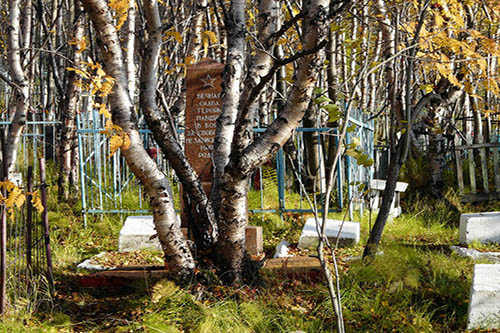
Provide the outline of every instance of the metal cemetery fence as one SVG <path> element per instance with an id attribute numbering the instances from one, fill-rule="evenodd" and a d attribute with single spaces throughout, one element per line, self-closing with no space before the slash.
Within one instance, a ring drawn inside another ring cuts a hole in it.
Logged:
<path id="1" fill-rule="evenodd" d="M 1 234 L 0 259 L 0 313 L 4 313 L 8 309 L 17 309 L 32 310 L 45 301 L 50 300 L 50 295 L 53 289 L 53 279 L 49 232 L 49 226 L 47 206 L 47 196 L 45 174 L 45 163 L 43 158 L 39 160 L 39 171 L 40 179 L 38 183 L 33 176 L 33 167 L 28 167 L 25 180 L 20 186 L 26 194 L 26 199 L 21 207 L 9 210 L 5 205 L 5 200 L 0 206 Z M 40 212 L 35 208 L 31 199 L 34 193 L 39 196 L 44 209 Z M 7 195 L 4 191 L 1 195 Z"/>
<path id="2" fill-rule="evenodd" d="M 105 214 L 109 213 L 138 214 L 149 213 L 149 206 L 137 181 L 127 167 L 124 159 L 118 152 L 110 156 L 108 140 L 102 132 L 106 120 L 93 109 L 91 111 L 79 114 L 77 120 L 80 163 L 80 183 L 82 203 L 82 212 L 86 220 L 88 214 Z M 261 180 L 253 183 L 254 190 L 259 191 L 259 202 L 250 203 L 250 211 L 255 212 L 312 212 L 301 189 L 297 189 L 294 194 L 287 190 L 286 184 L 295 181 L 287 179 L 294 175 L 287 170 L 286 155 L 281 149 L 272 163 L 259 169 L 256 177 Z M 358 166 L 354 158 L 346 157 L 339 163 L 339 171 L 337 179 L 338 194 L 337 199 L 337 207 L 332 207 L 333 210 L 343 209 L 345 199 L 359 199 L 361 194 L 353 183 L 361 183 L 368 184 L 373 177 L 373 167 L 366 168 Z M 362 111 L 353 110 L 350 122 L 356 126 L 353 132 L 348 134 L 347 141 L 351 142 L 355 136 L 360 139 L 362 149 L 373 158 L 373 121 L 369 121 Z M 311 132 L 320 133 L 319 149 L 324 152 L 324 144 L 331 135 L 336 135 L 336 129 L 328 128 L 298 128 L 293 138 L 297 153 L 298 174 L 303 174 L 305 160 L 304 153 L 304 133 Z M 170 171 L 167 163 L 153 139 L 149 130 L 143 127 L 140 131 L 147 150 L 174 185 L 174 192 L 179 191 L 179 186 L 174 173 Z M 325 152 L 320 157 L 320 165 L 325 165 Z M 265 128 L 256 128 L 255 133 L 263 132 Z M 322 177 L 326 176 L 323 169 Z M 271 202 L 279 204 L 272 206 Z M 291 197 L 298 198 L 293 201 Z M 321 192 L 325 189 L 317 189 Z"/>

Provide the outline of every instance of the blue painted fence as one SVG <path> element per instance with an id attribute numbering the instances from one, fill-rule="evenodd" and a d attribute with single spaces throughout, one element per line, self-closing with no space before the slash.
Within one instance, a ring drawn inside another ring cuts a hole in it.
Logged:
<path id="1" fill-rule="evenodd" d="M 82 203 L 82 213 L 86 216 L 90 214 L 107 214 L 111 213 L 130 214 L 142 214 L 149 213 L 148 204 L 136 179 L 128 169 L 124 160 L 119 152 L 110 157 L 109 146 L 107 139 L 101 132 L 104 126 L 104 120 L 96 109 L 85 113 L 80 113 L 77 120 L 78 130 L 78 141 L 80 161 L 80 184 Z M 307 213 L 312 211 L 304 198 L 305 194 L 302 189 L 287 189 L 286 185 L 293 173 L 287 171 L 286 155 L 281 149 L 273 161 L 273 165 L 260 168 L 257 172 L 261 180 L 253 189 L 259 192 L 260 198 L 259 204 L 255 204 L 249 209 L 255 213 L 290 212 Z M 355 159 L 345 156 L 338 164 L 336 205 L 332 205 L 332 210 L 337 211 L 343 209 L 348 201 L 360 199 L 361 195 L 354 183 L 361 183 L 368 184 L 373 177 L 373 166 L 366 168 L 358 166 Z M 349 133 L 346 139 L 348 143 L 356 136 L 361 143 L 361 149 L 373 158 L 373 121 L 368 120 L 367 116 L 358 110 L 352 110 L 350 123 L 356 125 L 354 131 Z M 318 143 L 322 151 L 328 136 L 337 135 L 337 128 L 298 128 L 293 138 L 297 151 L 299 175 L 305 162 L 303 153 L 304 141 L 303 134 L 307 132 L 316 132 L 321 134 Z M 144 128 L 140 130 L 146 148 L 175 186 L 179 186 L 174 173 L 169 170 L 168 163 L 163 157 L 159 148 L 152 138 L 151 133 L 148 129 Z M 268 201 L 279 202 L 278 207 L 269 207 Z M 279 197 L 269 200 L 269 193 L 275 193 Z M 262 133 L 266 128 L 255 128 L 255 133 Z M 325 164 L 323 154 L 320 164 Z M 296 200 L 286 200 L 293 195 Z M 323 188 L 318 191 L 323 192 Z"/>

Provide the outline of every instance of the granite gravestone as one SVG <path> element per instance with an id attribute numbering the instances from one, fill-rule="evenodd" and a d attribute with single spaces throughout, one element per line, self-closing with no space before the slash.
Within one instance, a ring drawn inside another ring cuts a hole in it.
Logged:
<path id="1" fill-rule="evenodd" d="M 221 112 L 222 106 L 221 94 L 222 74 L 224 69 L 224 65 L 212 59 L 206 58 L 195 64 L 188 66 L 186 77 L 186 109 L 185 132 L 185 154 L 188 160 L 198 175 L 207 194 L 210 193 L 212 182 L 212 154 L 216 128 L 216 120 Z M 188 211 L 186 212 L 187 207 L 183 205 L 182 225 L 187 226 Z"/>

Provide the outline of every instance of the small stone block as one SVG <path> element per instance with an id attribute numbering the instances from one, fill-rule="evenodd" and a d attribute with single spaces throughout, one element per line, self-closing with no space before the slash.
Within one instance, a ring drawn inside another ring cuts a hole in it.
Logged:
<path id="1" fill-rule="evenodd" d="M 328 239 L 331 244 L 335 243 L 341 227 L 340 238 L 339 245 L 353 245 L 358 243 L 360 238 L 360 222 L 345 221 L 342 227 L 342 221 L 338 220 L 327 219 L 325 232 Z M 308 218 L 303 228 L 299 241 L 298 248 L 315 248 L 318 243 L 318 235 L 316 229 L 316 222 L 314 218 Z"/>
<path id="2" fill-rule="evenodd" d="M 461 214 L 460 221 L 460 243 L 467 244 L 476 240 L 482 243 L 500 243 L 500 212 L 484 212 L 482 213 Z"/>
<path id="3" fill-rule="evenodd" d="M 468 320 L 467 329 L 500 329 L 500 264 L 475 264 L 470 296 L 468 315 Z"/>
<path id="4" fill-rule="evenodd" d="M 258 226 L 248 226 L 245 228 L 246 248 L 247 252 L 252 256 L 258 256 L 263 253 L 263 231 L 262 227 Z"/>

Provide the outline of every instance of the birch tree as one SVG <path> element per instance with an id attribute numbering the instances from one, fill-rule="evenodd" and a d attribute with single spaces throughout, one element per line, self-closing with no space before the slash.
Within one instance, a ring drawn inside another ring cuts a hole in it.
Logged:
<path id="1" fill-rule="evenodd" d="M 197 203 L 196 215 L 200 218 L 193 221 L 197 245 L 202 249 L 212 249 L 212 255 L 218 264 L 219 273 L 227 281 L 232 283 L 241 281 L 245 247 L 245 227 L 248 221 L 247 201 L 247 182 L 253 170 L 271 158 L 288 139 L 300 123 L 307 107 L 324 58 L 321 49 L 325 45 L 330 21 L 348 5 L 349 1 L 334 2 L 319 0 L 305 1 L 301 13 L 291 20 L 294 24 L 301 18 L 302 50 L 288 57 L 276 58 L 271 55 L 278 39 L 292 24 L 285 24 L 281 31 L 277 31 L 278 1 L 264 0 L 259 3 L 259 30 L 256 50 L 248 49 L 245 41 L 246 1 L 239 0 L 231 1 L 229 8 L 220 3 L 225 19 L 225 25 L 228 44 L 224 79 L 223 110 L 217 122 L 214 159 L 216 183 L 209 202 L 196 175 L 185 158 L 165 115 L 159 112 L 157 94 L 158 61 L 162 43 L 160 11 L 156 0 L 143 0 L 143 6 L 147 29 L 146 48 L 142 58 L 140 104 L 156 140 L 162 148 L 187 191 Z M 164 249 L 168 267 L 178 273 L 177 277 L 186 278 L 194 269 L 193 255 L 175 223 L 175 216 L 167 179 L 159 171 L 142 146 L 137 130 L 137 121 L 129 95 L 122 53 L 110 9 L 103 0 L 81 0 L 91 19 L 99 41 L 105 71 L 114 78 L 113 90 L 109 97 L 113 123 L 121 128 L 130 140 L 130 145 L 121 149 L 131 169 L 144 185 L 150 198 L 154 213 L 154 222 Z M 285 104 L 265 133 L 254 139 L 252 130 L 260 94 L 270 82 L 279 68 L 295 61 L 297 70 Z"/>
<path id="2" fill-rule="evenodd" d="M 130 99 L 127 77 L 125 70 L 121 45 L 110 9 L 105 0 L 83 0 L 82 4 L 94 24 L 101 49 L 105 71 L 114 78 L 115 82 L 109 98 L 113 123 L 119 126 L 129 138 L 130 143 L 127 149 L 122 149 L 122 153 L 125 158 L 130 169 L 141 182 L 150 198 L 151 205 L 153 212 L 155 227 L 160 241 L 164 250 L 166 264 L 173 273 L 175 277 L 181 280 L 188 278 L 192 273 L 195 266 L 194 259 L 186 241 L 176 223 L 176 216 L 171 188 L 168 180 L 145 150 L 137 126 L 137 118 Z M 156 1 L 144 1 L 145 8 L 150 8 L 156 6 Z"/>
<path id="3" fill-rule="evenodd" d="M 5 142 L 5 147 L 3 147 L 3 158 L 4 176 L 8 177 L 14 171 L 17 155 L 17 150 L 22 132 L 26 123 L 29 104 L 28 100 L 29 96 L 29 88 L 28 79 L 22 65 L 21 45 L 21 17 L 22 13 L 20 0 L 11 0 L 9 3 L 10 7 L 9 18 L 8 41 L 8 49 L 9 71 L 12 83 L 13 95 L 12 109 L 9 113 L 11 122 Z M 28 38 L 26 37 L 26 43 Z"/>

